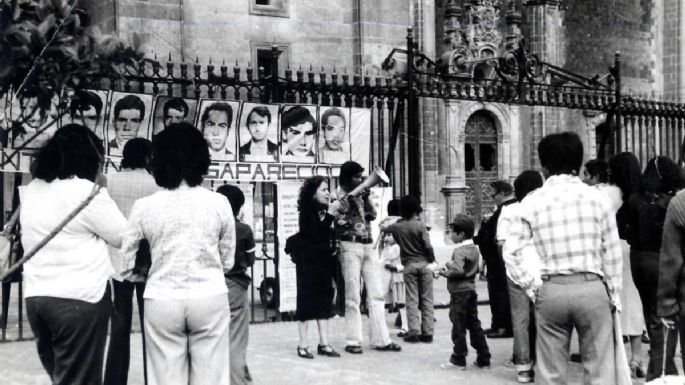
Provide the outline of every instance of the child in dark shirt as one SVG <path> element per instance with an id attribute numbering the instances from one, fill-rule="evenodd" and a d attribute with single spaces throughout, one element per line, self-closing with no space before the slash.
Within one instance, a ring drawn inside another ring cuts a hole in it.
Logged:
<path id="1" fill-rule="evenodd" d="M 249 225 L 242 222 L 237 218 L 245 201 L 244 193 L 236 186 L 226 184 L 219 187 L 216 191 L 225 196 L 231 205 L 235 219 L 236 229 L 236 247 L 234 267 L 226 275 L 226 283 L 229 290 L 229 302 L 231 317 L 229 328 L 230 340 L 230 368 L 231 384 L 251 384 L 252 380 L 246 361 L 246 356 L 249 334 L 249 311 L 247 290 L 252 280 L 246 271 L 254 264 L 256 247 L 252 230 Z"/>
<path id="2" fill-rule="evenodd" d="M 464 369 L 466 368 L 466 356 L 468 352 L 466 341 L 466 329 L 470 334 L 471 346 L 475 348 L 477 353 L 477 358 L 474 365 L 481 368 L 489 368 L 491 355 L 478 317 L 477 308 L 477 295 L 475 289 L 475 278 L 478 273 L 479 252 L 477 247 L 473 243 L 472 239 L 475 227 L 473 218 L 464 214 L 457 214 L 449 227 L 451 240 L 457 244 L 450 261 L 449 260 L 439 274 L 447 278 L 447 287 L 450 294 L 450 309 L 449 316 L 452 323 L 452 331 L 453 351 L 448 364 L 442 367 L 455 366 Z"/>
<path id="3" fill-rule="evenodd" d="M 433 339 L 434 320 L 433 299 L 433 273 L 429 265 L 435 261 L 434 253 L 425 224 L 418 219 L 422 209 L 417 199 L 411 196 L 404 196 L 400 202 L 400 211 L 402 219 L 387 227 L 385 231 L 393 236 L 400 248 L 400 257 L 404 270 L 405 295 L 406 311 L 409 330 L 404 338 L 404 342 L 423 342 L 430 343 Z"/>

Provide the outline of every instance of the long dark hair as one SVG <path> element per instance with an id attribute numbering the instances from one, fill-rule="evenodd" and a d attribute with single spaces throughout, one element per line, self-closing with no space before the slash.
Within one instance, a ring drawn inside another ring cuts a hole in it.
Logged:
<path id="1" fill-rule="evenodd" d="M 636 193 L 640 193 L 642 190 L 642 181 L 639 162 L 636 156 L 630 152 L 623 152 L 612 156 L 609 160 L 609 183 L 616 185 L 621 190 L 623 202 L 628 200 L 631 194 Z"/>
<path id="2" fill-rule="evenodd" d="M 323 176 L 314 176 L 306 179 L 305 180 L 300 190 L 300 191 L 297 203 L 299 212 L 312 211 L 317 211 L 325 208 L 325 206 L 313 200 L 314 195 L 318 189 L 326 180 Z"/>
<path id="3" fill-rule="evenodd" d="M 666 156 L 656 156 L 648 161 L 643 174 L 643 187 L 645 193 L 672 193 L 681 188 L 683 184 L 681 177 L 680 170 L 676 163 Z"/>

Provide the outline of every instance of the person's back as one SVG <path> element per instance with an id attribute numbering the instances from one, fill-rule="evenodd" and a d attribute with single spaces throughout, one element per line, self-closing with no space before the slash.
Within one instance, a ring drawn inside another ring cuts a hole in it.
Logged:
<path id="1" fill-rule="evenodd" d="M 231 241 L 235 240 L 234 220 L 228 203 L 223 196 L 200 187 L 181 186 L 173 190 L 162 190 L 150 196 L 140 199 L 134 204 L 129 222 L 150 242 L 152 265 L 149 272 L 145 296 L 152 298 L 168 297 L 178 299 L 184 299 L 227 292 L 221 271 L 223 266 L 222 261 Z"/>
<path id="2" fill-rule="evenodd" d="M 406 220 L 400 220 L 387 227 L 386 231 L 392 234 L 401 250 L 401 259 L 403 264 L 414 262 L 421 262 L 425 261 L 431 264 L 435 259 L 433 253 L 433 249 L 428 236 L 426 225 L 417 218 Z"/>
<path id="3" fill-rule="evenodd" d="M 537 376 L 540 383 L 555 383 L 567 373 L 571 332 L 557 333 L 557 330 L 578 331 L 580 352 L 584 369 L 584 382 L 590 384 L 616 383 L 616 371 L 606 369 L 615 367 L 613 332 L 612 307 L 620 309 L 620 295 L 622 284 L 622 254 L 615 217 L 604 192 L 586 185 L 577 177 L 583 158 L 582 142 L 576 133 L 569 132 L 547 135 L 538 145 L 538 153 L 543 170 L 549 177 L 541 187 L 528 195 L 521 203 L 520 215 L 504 245 L 503 254 L 510 254 L 515 264 L 522 264 L 529 248 L 534 248 L 540 258 L 541 277 L 534 277 L 529 271 L 514 268 L 512 280 L 522 284 L 522 288 L 527 290 L 541 278 L 542 286 L 533 288 L 537 294 L 535 313 L 538 334 L 536 344 Z"/>

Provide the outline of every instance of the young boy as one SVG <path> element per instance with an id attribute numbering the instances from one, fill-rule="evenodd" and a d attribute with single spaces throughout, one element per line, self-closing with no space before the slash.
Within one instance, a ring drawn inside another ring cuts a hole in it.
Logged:
<path id="1" fill-rule="evenodd" d="M 471 345 L 477 350 L 477 358 L 474 365 L 481 368 L 488 368 L 490 364 L 490 354 L 484 332 L 481 327 L 477 312 L 477 297 L 475 289 L 475 278 L 478 273 L 479 252 L 472 239 L 475 225 L 472 217 L 464 214 L 457 214 L 449 227 L 451 240 L 457 244 L 450 261 L 449 260 L 439 274 L 447 278 L 447 287 L 450 294 L 450 309 L 449 316 L 453 325 L 452 330 L 453 351 L 448 364 L 442 367 L 454 366 L 464 369 L 466 368 L 466 356 L 468 352 L 466 341 L 466 329 L 470 332 Z"/>
<path id="2" fill-rule="evenodd" d="M 226 283 L 229 290 L 229 304 L 231 312 L 231 318 L 229 327 L 230 339 L 230 366 L 231 384 L 249 384 L 253 382 L 246 362 L 246 355 L 249 332 L 249 311 L 247 290 L 252 280 L 247 271 L 254 262 L 256 246 L 250 226 L 239 221 L 238 216 L 245 201 L 244 195 L 238 187 L 226 184 L 219 187 L 216 191 L 225 196 L 230 202 L 235 219 L 236 229 L 236 251 L 234 267 L 226 275 Z"/>
<path id="3" fill-rule="evenodd" d="M 400 258 L 404 268 L 405 298 L 407 318 L 409 330 L 404 338 L 404 342 L 422 342 L 431 343 L 433 339 L 433 324 L 434 320 L 433 299 L 433 272 L 428 265 L 435 261 L 434 253 L 425 224 L 418 219 L 422 209 L 417 199 L 411 196 L 404 196 L 400 202 L 400 208 L 401 220 L 387 227 L 385 231 L 393 236 L 400 248 Z"/>

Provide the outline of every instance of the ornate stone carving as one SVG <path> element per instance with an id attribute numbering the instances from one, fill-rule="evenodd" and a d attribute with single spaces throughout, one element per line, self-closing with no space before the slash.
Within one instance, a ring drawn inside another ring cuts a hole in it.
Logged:
<path id="1" fill-rule="evenodd" d="M 484 67 L 496 67 L 498 63 L 487 60 L 504 56 L 506 52 L 516 49 L 521 38 L 520 27 L 522 17 L 514 8 L 513 2 L 509 2 L 509 8 L 506 13 L 506 42 L 503 36 L 500 26 L 501 19 L 500 0 L 466 0 L 463 5 L 457 4 L 457 0 L 450 0 L 446 6 L 445 11 L 445 53 L 441 59 L 447 65 L 450 74 L 474 78 L 491 78 L 495 72 Z"/>

